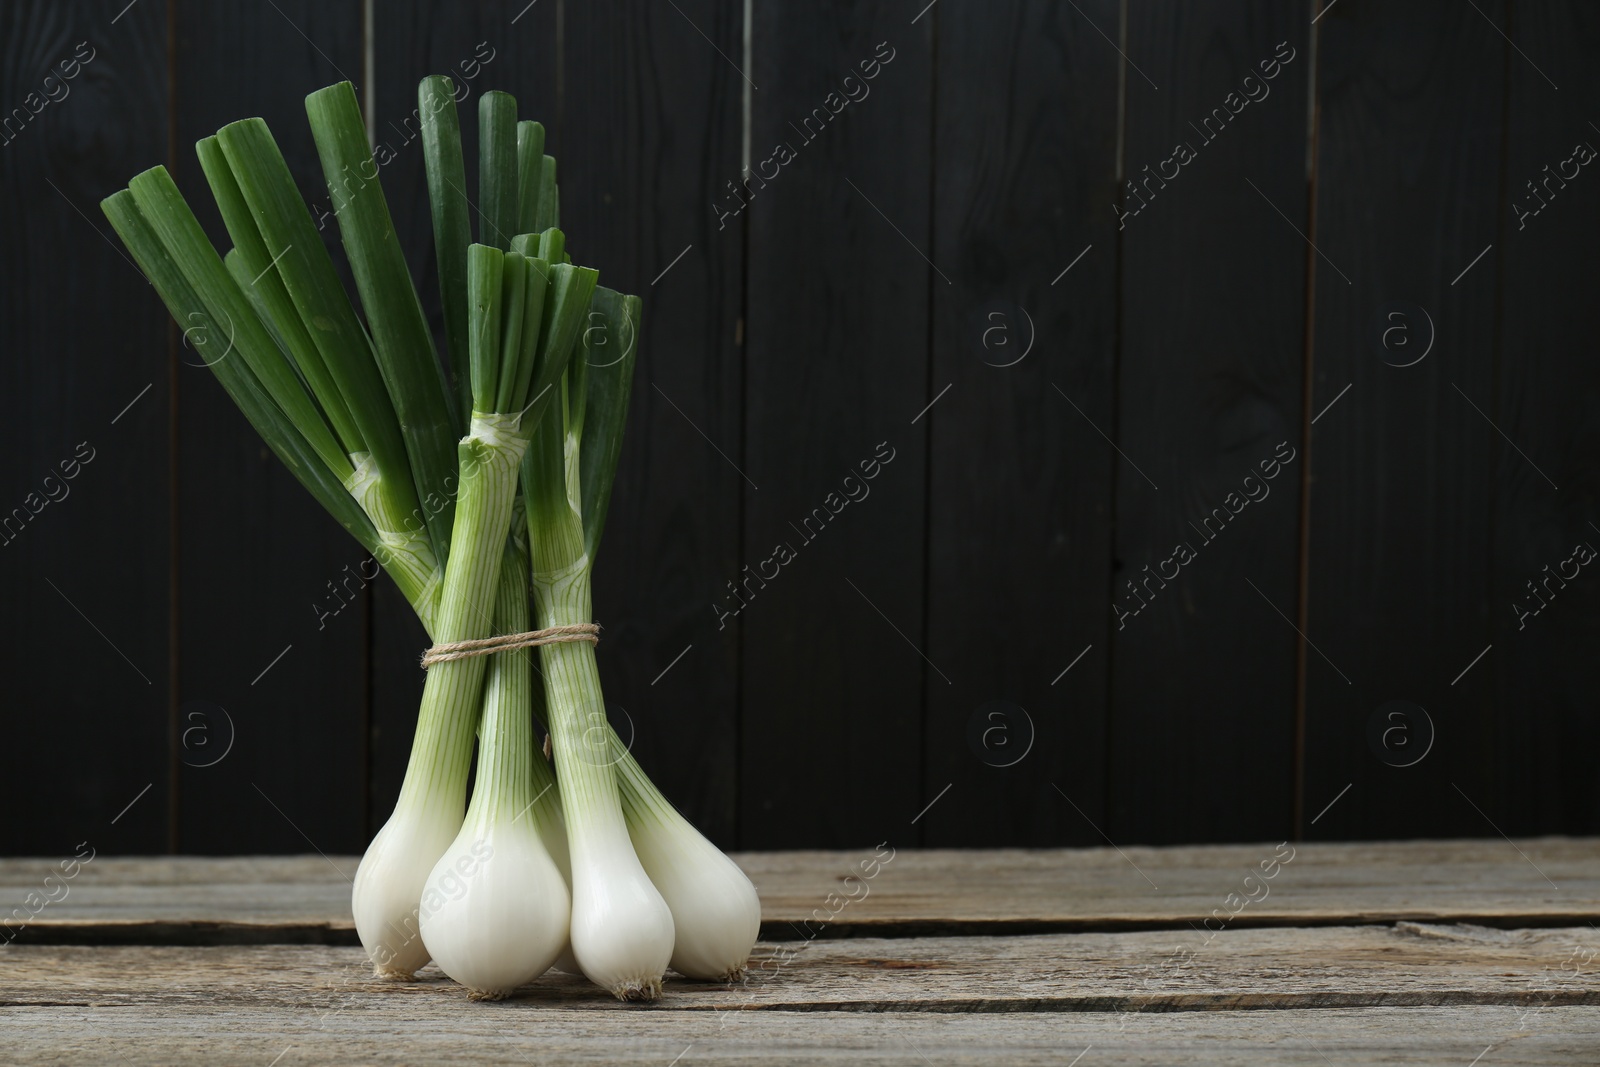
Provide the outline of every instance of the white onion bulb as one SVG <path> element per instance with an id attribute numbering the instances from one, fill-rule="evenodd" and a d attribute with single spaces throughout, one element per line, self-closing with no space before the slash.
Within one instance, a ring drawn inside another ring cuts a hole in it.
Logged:
<path id="1" fill-rule="evenodd" d="M 571 948 L 584 976 L 621 999 L 653 1000 L 660 996 L 661 980 L 674 948 L 674 925 L 671 911 L 641 866 L 625 833 L 608 833 L 609 827 L 590 827 L 590 832 L 572 835 L 573 900 L 571 922 Z M 622 831 L 620 812 L 615 820 Z"/>
<path id="2" fill-rule="evenodd" d="M 530 811 L 546 848 L 559 871 L 570 896 L 572 874 L 567 836 L 554 776 L 552 771 L 539 797 Z M 583 972 L 571 949 L 569 921 L 569 935 L 553 965 L 554 970 L 576 977 L 583 977 Z M 544 780 L 544 775 L 535 775 L 535 785 Z M 547 801 L 548 806 L 541 806 L 539 800 Z M 548 772 L 548 764 L 544 764 L 543 769 Z M 535 755 L 537 762 L 541 757 Z"/>
<path id="3" fill-rule="evenodd" d="M 638 767 L 619 766 L 629 833 L 640 862 L 671 910 L 676 937 L 669 965 L 685 977 L 707 980 L 733 980 L 742 976 L 760 929 L 760 902 L 756 890 L 743 871 L 656 793 L 651 802 L 643 799 L 630 772 Z"/>
<path id="4" fill-rule="evenodd" d="M 401 803 L 373 840 L 361 861 L 353 883 L 352 910 L 358 935 L 380 978 L 407 980 L 431 958 L 420 934 L 418 904 L 431 870 L 450 844 L 460 826 L 459 807 L 453 815 L 442 806 Z"/>
<path id="5" fill-rule="evenodd" d="M 421 895 L 421 935 L 436 964 L 476 999 L 499 999 L 547 971 L 567 944 L 570 901 L 567 887 L 530 818 L 503 817 L 492 819 L 470 819 L 434 868 Z"/>

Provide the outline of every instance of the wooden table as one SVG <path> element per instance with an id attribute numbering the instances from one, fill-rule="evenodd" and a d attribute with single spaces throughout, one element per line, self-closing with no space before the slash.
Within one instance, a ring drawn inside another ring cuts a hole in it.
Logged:
<path id="1" fill-rule="evenodd" d="M 91 859 L 0 953 L 0 1063 L 361 1063 L 695 1063 L 1004 1064 L 1453 1064 L 1600 1064 L 1600 842 L 1564 839 L 1475 841 L 1039 851 L 901 851 L 753 853 L 737 857 L 762 890 L 765 924 L 749 982 L 737 988 L 672 980 L 658 1006 L 624 1006 L 579 980 L 551 974 L 504 1003 L 472 1003 L 432 966 L 413 984 L 374 981 L 353 936 L 348 897 L 354 857 Z M 0 860 L 0 901 L 19 904 L 44 888 L 56 860 Z"/>

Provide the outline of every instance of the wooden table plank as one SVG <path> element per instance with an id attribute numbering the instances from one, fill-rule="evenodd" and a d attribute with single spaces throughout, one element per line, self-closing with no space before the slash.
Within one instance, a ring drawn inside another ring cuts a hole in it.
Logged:
<path id="1" fill-rule="evenodd" d="M 1591 840 L 1332 845 L 1096 850 L 880 853 L 887 859 L 817 940 L 761 943 L 750 980 L 737 987 L 673 981 L 657 1007 L 624 1007 L 580 979 L 550 974 L 503 1004 L 472 1003 L 433 967 L 417 983 L 379 983 L 354 944 L 157 944 L 161 938 L 349 939 L 347 857 L 93 859 L 0 957 L 0 1060 L 35 1063 L 112 1059 L 130 1063 L 458 1062 L 467 1048 L 474 1062 L 736 1062 L 1198 1064 L 1594 1064 L 1600 1056 L 1600 927 L 1600 851 Z M 751 854 L 739 857 L 762 887 L 769 925 L 782 928 L 829 892 L 848 891 L 840 877 L 865 859 L 850 853 Z M 1246 885 L 1247 872 L 1275 854 L 1284 857 L 1262 896 L 1213 935 L 1186 924 Z M 40 888 L 48 860 L 0 860 L 0 903 Z M 1405 911 L 1472 912 L 1491 926 L 1405 921 Z M 104 940 L 119 933 L 147 941 L 133 945 L 28 943 L 39 935 Z M 1031 935 L 1019 930 L 1047 923 L 1150 928 Z M 968 927 L 989 930 L 988 936 L 871 936 Z"/>
<path id="2" fill-rule="evenodd" d="M 1159 1064 L 1270 1064 L 1281 1067 L 1422 1065 L 1517 1064 L 1527 1067 L 1592 1063 L 1600 1043 L 1600 1008 L 1550 1008 L 1524 1023 L 1518 1007 L 1291 1011 L 1172 1014 L 1046 1013 L 984 1014 L 760 1012 L 742 1015 L 724 1027 L 706 1013 L 624 1008 L 601 1012 L 455 1001 L 401 1016 L 356 1010 L 315 1013 L 302 1004 L 268 1011 L 188 1005 L 155 1015 L 136 1007 L 86 1007 L 67 1004 L 21 1009 L 0 1007 L 8 1059 L 35 1064 L 101 1062 L 130 1064 L 303 1063 L 460 1063 L 467 1052 L 475 1064 L 684 1063 L 843 1063 L 865 1065 L 1070 1064 L 1080 1055 L 1082 1067 Z"/>
<path id="3" fill-rule="evenodd" d="M 1240 909 L 1230 925 L 1437 920 L 1546 925 L 1600 913 L 1600 845 L 1591 839 L 1547 838 L 1515 842 L 1482 840 L 1284 845 L 1263 844 L 1169 848 L 1143 847 L 1073 850 L 902 851 L 871 881 L 869 896 L 842 909 L 837 922 L 863 930 L 909 934 L 924 930 L 1015 930 L 1182 927 L 1237 907 L 1228 894 L 1250 894 L 1262 899 Z M 848 853 L 787 852 L 746 854 L 739 857 L 762 892 L 765 919 L 810 916 L 830 892 L 844 893 L 842 879 L 860 859 Z M 1246 877 L 1277 856 L 1288 858 L 1263 889 Z"/>
<path id="4" fill-rule="evenodd" d="M 734 986 L 669 978 L 661 1010 L 715 1013 L 725 1028 L 735 1016 L 767 1011 L 991 1013 L 1066 1012 L 1149 1013 L 1466 1005 L 1519 1005 L 1533 1018 L 1552 1006 L 1599 1006 L 1600 932 L 1592 927 L 1508 931 L 1475 926 L 1402 923 L 1384 926 L 1222 931 L 1209 940 L 1189 931 L 958 938 L 860 939 L 758 945 L 747 981 Z M 202 1005 L 243 1011 L 334 1010 L 327 1005 L 396 1016 L 466 1008 L 462 989 L 431 965 L 416 983 L 375 980 L 359 947 L 312 945 L 212 946 L 16 946 L 6 955 L 4 1005 L 16 1007 L 73 1004 L 96 1007 L 142 1007 L 159 1012 Z M 550 972 L 513 998 L 525 1008 L 616 1011 L 614 998 L 582 979 Z"/>
<path id="5" fill-rule="evenodd" d="M 737 854 L 762 894 L 765 937 L 787 939 L 820 936 L 1180 929 L 1229 916 L 1230 928 L 1416 921 L 1466 921 L 1503 927 L 1576 925 L 1600 919 L 1600 844 L 1593 839 L 1272 845 L 1063 850 L 881 850 L 887 861 L 864 883 L 842 880 L 873 858 L 873 851 Z M 94 858 L 67 885 L 67 897 L 45 907 L 18 936 L 34 944 L 45 940 L 174 942 L 350 941 L 349 879 L 356 867 L 354 856 L 222 858 Z M 43 859 L 0 859 L 0 919 L 27 900 L 57 863 Z M 1273 879 L 1246 883 L 1251 871 L 1278 856 L 1286 857 Z"/>

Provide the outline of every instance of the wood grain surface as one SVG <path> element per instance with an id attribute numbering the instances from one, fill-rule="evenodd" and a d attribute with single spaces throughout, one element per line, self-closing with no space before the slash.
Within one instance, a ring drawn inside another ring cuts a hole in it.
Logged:
<path id="1" fill-rule="evenodd" d="M 0 84 L 6 107 L 0 174 L 0 388 L 13 410 L 0 424 L 0 524 L 0 597 L 11 606 L 0 625 L 11 688 L 5 698 L 6 742 L 0 746 L 0 777 L 10 803 L 33 812 L 0 834 L 0 851 L 67 853 L 88 836 L 100 847 L 149 853 L 173 847 L 176 827 L 177 705 L 172 656 L 176 572 L 171 439 L 176 340 L 166 311 L 117 241 L 98 204 L 137 172 L 168 159 L 166 4 L 149 0 L 112 25 L 112 11 L 85 2 L 8 4 L 0 14 Z"/>
<path id="2" fill-rule="evenodd" d="M 1109 753 L 1112 815 L 1105 830 L 1113 839 L 1155 843 L 1193 840 L 1199 826 L 1228 824 L 1233 840 L 1292 834 L 1297 633 L 1279 612 L 1293 615 L 1297 599 L 1306 256 L 1306 140 L 1310 26 L 1300 5 L 1234 0 L 1224 3 L 1139 5 L 1129 9 L 1127 111 L 1121 204 L 1122 339 L 1115 435 L 1126 459 L 1115 466 L 1116 542 L 1110 596 L 1112 663 Z M 1210 269 L 1223 245 L 1239 252 L 1230 270 Z"/>
<path id="3" fill-rule="evenodd" d="M 669 979 L 662 1001 L 648 1008 L 621 1005 L 582 979 L 550 972 L 500 1003 L 475 1003 L 431 964 L 411 983 L 378 981 L 350 935 L 342 857 L 89 861 L 31 931 L 61 935 L 75 923 L 86 944 L 58 944 L 23 935 L 0 949 L 0 1049 L 7 1063 L 77 1062 L 87 1057 L 133 1063 L 410 1062 L 632 1062 L 1079 1063 L 1318 1064 L 1592 1064 L 1600 1045 L 1600 933 L 1596 929 L 1594 841 L 1541 841 L 1309 847 L 1263 869 L 1250 847 L 1082 852 L 888 852 L 862 883 L 873 891 L 851 906 L 875 917 L 921 915 L 922 937 L 882 921 L 857 922 L 853 937 L 765 940 L 756 946 L 747 977 L 734 985 Z M 769 926 L 860 859 L 847 853 L 742 854 L 763 892 Z M 1142 920 L 1154 928 L 1091 929 L 1126 916 L 1111 873 L 1130 859 L 1166 881 L 1175 904 Z M 1184 909 L 1202 884 L 1235 881 L 1254 859 L 1260 913 L 1189 922 Z M 1588 893 L 1588 914 L 1565 920 L 1512 914 L 1527 907 L 1524 863 L 1536 862 L 1576 899 Z M 1063 911 L 1063 897 L 1078 903 L 1081 933 L 1025 933 L 1004 918 L 1009 897 Z M 1383 918 L 1383 909 L 1436 899 L 1449 911 L 1449 883 L 1479 922 Z M 8 861 L 0 870 L 6 895 L 41 878 L 42 861 Z M 143 922 L 133 944 L 116 941 Z M 304 935 L 319 921 L 323 943 Z M 1302 908 L 1283 907 L 1301 889 Z"/>
<path id="4" fill-rule="evenodd" d="M 1340 5 L 1319 22 L 1317 171 L 1313 269 L 1316 292 L 1313 407 L 1319 412 L 1306 461 L 1311 474 L 1308 588 L 1303 629 L 1308 642 L 1306 677 L 1305 813 L 1309 821 L 1348 784 L 1351 792 L 1319 821 L 1302 824 L 1307 836 L 1333 840 L 1368 826 L 1389 837 L 1490 834 L 1505 806 L 1488 800 L 1505 754 L 1496 750 L 1486 686 L 1465 669 L 1492 643 L 1489 603 L 1493 459 L 1500 438 L 1488 417 L 1495 387 L 1495 304 L 1472 274 L 1451 284 L 1494 237 L 1504 199 L 1500 184 L 1506 70 L 1503 2 L 1463 5 L 1433 0 L 1401 6 Z M 1387 190 L 1382 198 L 1351 195 L 1377 183 Z"/>
<path id="5" fill-rule="evenodd" d="M 740 224 L 721 225 L 707 192 L 739 174 L 745 82 L 716 52 L 739 55 L 743 12 L 732 0 L 678 0 L 677 8 L 645 0 L 619 4 L 567 6 L 564 15 L 565 76 L 561 214 L 573 260 L 600 268 L 600 284 L 644 297 L 643 321 L 633 336 L 616 342 L 637 344 L 637 363 L 624 445 L 595 573 L 595 618 L 605 629 L 597 653 L 611 722 L 666 796 L 716 842 L 730 848 L 737 841 L 739 646 L 733 631 L 720 629 L 710 606 L 740 567 L 742 477 L 705 439 L 737 457 L 743 430 L 744 337 L 740 327 L 746 249 Z"/>
<path id="6" fill-rule="evenodd" d="M 1512 28 L 1519 49 L 1538 57 L 1538 69 L 1520 59 L 1509 67 L 1506 211 L 1492 249 L 1458 285 L 1481 295 L 1497 282 L 1505 293 L 1493 420 L 1506 436 L 1496 436 L 1492 475 L 1495 499 L 1490 651 L 1481 665 L 1488 670 L 1459 684 L 1492 695 L 1496 772 L 1488 802 L 1503 814 L 1505 832 L 1516 834 L 1536 825 L 1561 833 L 1586 823 L 1597 811 L 1596 776 L 1585 756 L 1600 744 L 1595 694 L 1600 691 L 1600 659 L 1590 654 L 1600 636 L 1600 580 L 1573 560 L 1578 545 L 1600 550 L 1600 367 L 1587 356 L 1569 365 L 1567 354 L 1592 352 L 1600 321 L 1600 304 L 1585 299 L 1566 309 L 1562 301 L 1588 269 L 1590 252 L 1600 239 L 1599 191 L 1560 177 L 1572 174 L 1577 145 L 1600 148 L 1600 85 L 1584 76 L 1600 43 L 1600 13 L 1589 6 L 1519 7 Z M 1552 200 L 1536 214 L 1521 219 L 1513 205 L 1530 212 L 1530 180 Z"/>
<path id="7" fill-rule="evenodd" d="M 531 994 L 494 1004 L 469 1003 L 450 985 L 436 981 L 369 991 L 364 965 L 330 984 L 325 959 L 302 959 L 306 973 L 285 972 L 279 982 L 262 983 L 259 958 L 208 959 L 204 971 L 176 969 L 169 985 L 137 960 L 110 961 L 86 974 L 37 962 L 64 990 L 29 1004 L 6 997 L 0 1006 L 8 1059 L 32 1064 L 73 1063 L 100 1056 L 131 1064 L 237 1063 L 459 1063 L 464 1055 L 477 1063 L 656 1063 L 1047 1064 L 1103 1064 L 1466 1065 L 1474 1058 L 1530 1066 L 1592 1064 L 1600 1042 L 1600 1007 L 1475 1003 L 1440 1006 L 1190 1011 L 1040 1011 L 812 1010 L 734 1011 L 626 1007 L 586 992 L 559 1007 Z"/>
<path id="8" fill-rule="evenodd" d="M 326 773 L 325 766 L 361 767 L 367 743 L 361 714 L 330 715 L 306 694 L 357 713 L 367 705 L 367 597 L 358 567 L 365 554 L 268 450 L 191 347 L 180 345 L 176 371 L 178 406 L 179 564 L 179 851 L 206 854 L 234 852 L 242 828 L 248 825 L 264 851 L 302 851 L 308 839 L 319 847 L 351 851 L 365 842 L 364 785 L 359 775 Z M 264 118 L 309 204 L 326 198 L 323 176 L 305 115 L 304 96 L 326 85 L 361 74 L 362 12 L 353 0 L 294 0 L 244 9 L 185 8 L 174 59 L 177 152 L 172 174 L 220 252 L 232 247 L 195 153 L 194 142 L 247 115 Z M 228 546 L 233 561 L 224 580 L 199 546 Z M 322 235 L 336 263 L 344 264 L 336 225 L 329 217 Z M 302 758 L 310 737 L 316 738 L 319 761 Z M 321 51 L 307 48 L 304 33 L 314 35 Z M 258 88 L 266 82 L 277 87 L 268 99 Z"/>
<path id="9" fill-rule="evenodd" d="M 944 284 L 929 263 L 932 112 L 931 28 L 900 5 L 879 0 L 868 4 L 754 5 L 751 44 L 751 110 L 749 204 L 733 218 L 748 234 L 744 449 L 715 442 L 743 472 L 744 557 L 706 598 L 733 614 L 741 644 L 740 845 L 754 848 L 867 845 L 877 822 L 910 817 L 928 801 L 919 743 L 923 707 L 924 671 L 925 438 L 913 419 L 928 402 L 929 286 Z M 740 203 L 717 182 L 718 204 Z"/>
<path id="10" fill-rule="evenodd" d="M 939 94 L 933 256 L 951 281 L 931 285 L 934 320 L 931 406 L 915 428 L 929 439 L 928 658 L 949 676 L 926 670 L 927 716 L 923 742 L 927 799 L 949 784 L 952 794 L 920 820 L 924 844 L 942 846 L 1099 844 L 1094 824 L 1105 822 L 1105 718 L 1112 467 L 1116 454 L 1095 428 L 1112 426 L 1115 354 L 1115 225 L 1106 207 L 1115 200 L 1116 113 L 1105 104 L 1117 79 L 1116 54 L 1091 34 L 1077 33 L 1085 18 L 1114 24 L 1117 5 L 1101 1 L 1076 10 L 1021 2 L 937 7 L 928 13 L 940 37 L 938 82 L 973 86 L 970 91 Z"/>

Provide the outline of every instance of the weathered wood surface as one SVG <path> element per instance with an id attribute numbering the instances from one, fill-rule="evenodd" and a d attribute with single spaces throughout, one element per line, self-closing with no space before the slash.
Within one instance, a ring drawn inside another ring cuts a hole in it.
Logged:
<path id="1" fill-rule="evenodd" d="M 1600 932 L 1589 926 L 1536 930 L 1503 930 L 1477 926 L 1402 923 L 1391 926 L 1224 930 L 1208 937 L 1190 931 L 828 941 L 759 944 L 743 984 L 697 983 L 670 977 L 659 1009 L 724 1013 L 787 1011 L 987 1013 L 994 1012 L 1176 1012 L 1463 1005 L 1519 1005 L 1536 1014 L 1555 1006 L 1600 1006 Z M 359 1010 L 411 1016 L 466 1009 L 462 989 L 430 965 L 416 982 L 397 984 L 375 979 L 360 947 L 312 945 L 207 946 L 18 946 L 5 955 L 3 1006 L 190 1007 L 251 1011 Z M 515 996 L 522 1007 L 619 1011 L 612 997 L 583 979 L 551 972 Z"/>
<path id="2" fill-rule="evenodd" d="M 881 850 L 888 858 L 870 879 L 845 882 L 852 871 L 870 870 L 875 851 L 750 853 L 736 855 L 761 892 L 766 937 L 785 939 L 853 934 L 1010 933 L 1096 929 L 1187 928 L 1227 916 L 1229 926 L 1316 925 L 1411 921 L 1472 922 L 1503 927 L 1576 925 L 1600 919 L 1600 843 L 1582 839 L 1533 840 L 1274 845 L 1064 850 Z M 94 858 L 67 885 L 67 896 L 44 907 L 18 936 L 21 940 L 241 942 L 349 940 L 349 883 L 359 860 L 350 856 L 256 858 Z M 0 921 L 38 891 L 58 860 L 0 859 Z M 1272 878 L 1245 882 L 1276 856 L 1288 857 Z"/>
<path id="3" fill-rule="evenodd" d="M 406 997 L 404 1012 L 377 1012 L 344 998 L 313 1005 L 309 997 L 272 1009 L 202 1002 L 153 1013 L 142 1007 L 90 1007 L 80 1004 L 0 1009 L 0 1037 L 8 1060 L 32 1063 L 214 1064 L 387 1063 L 563 1064 L 844 1063 L 852 1065 L 1065 1065 L 1270 1064 L 1280 1067 L 1427 1065 L 1514 1064 L 1529 1067 L 1594 1063 L 1600 1043 L 1600 1008 L 1555 1006 L 1530 1017 L 1518 1006 L 1356 1010 L 1344 1009 L 1167 1014 L 1077 1013 L 970 1014 L 795 1012 L 748 1012 L 724 1020 L 710 1013 L 621 1008 L 599 1011 L 547 1008 L 519 1000 L 488 1004 Z"/>
<path id="4" fill-rule="evenodd" d="M 1198 923 L 1218 909 L 1235 910 L 1226 900 L 1230 892 L 1262 898 L 1239 911 L 1232 925 L 1430 920 L 1547 925 L 1600 913 L 1600 845 L 1593 840 L 1551 838 L 1534 840 L 1417 841 L 1363 844 L 1272 844 L 1174 848 L 1136 847 L 1076 850 L 902 851 L 872 881 L 869 896 L 844 908 L 837 921 L 866 929 L 936 923 L 944 928 L 1012 927 L 1111 928 Z M 808 917 L 830 891 L 843 893 L 842 879 L 860 858 L 850 853 L 747 853 L 739 858 L 762 891 L 765 918 Z M 1267 883 L 1267 893 L 1245 879 L 1276 855 L 1291 856 Z"/>
<path id="5" fill-rule="evenodd" d="M 350 940 L 347 857 L 92 860 L 0 956 L 0 1061 L 7 1063 L 444 1063 L 627 1063 L 1094 1064 L 1595 1064 L 1600 1055 L 1600 852 L 1592 841 L 1541 840 L 1274 847 L 958 852 L 900 850 L 872 870 L 871 853 L 746 854 L 738 857 L 762 889 L 768 928 L 789 939 L 758 944 L 749 978 L 737 986 L 671 980 L 656 1007 L 623 1006 L 581 979 L 550 973 L 501 1004 L 474 1003 L 431 965 L 415 983 L 378 982 L 354 944 L 286 944 L 278 940 Z M 52 864 L 43 860 L 0 860 L 0 902 L 38 890 Z M 814 902 L 861 889 L 827 927 L 802 925 Z M 1259 897 L 1225 922 L 1203 919 L 1234 892 Z M 1404 913 L 1473 915 L 1478 922 L 1408 921 Z M 1081 932 L 1024 933 L 1054 922 Z M 841 881 L 851 868 L 873 874 L 858 884 Z M 1269 879 L 1260 863 L 1280 858 Z"/>

